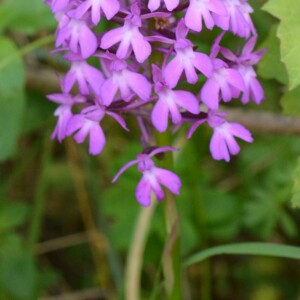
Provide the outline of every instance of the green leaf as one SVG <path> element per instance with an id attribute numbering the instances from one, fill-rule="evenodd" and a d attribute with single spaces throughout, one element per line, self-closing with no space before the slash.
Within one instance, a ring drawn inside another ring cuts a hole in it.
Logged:
<path id="1" fill-rule="evenodd" d="M 9 56 L 14 55 L 18 51 L 15 45 L 8 39 L 4 38 L 0 38 L 0 108 L 1 106 L 0 115 L 0 161 L 5 159 L 12 155 L 15 150 L 17 140 L 19 136 L 24 107 L 24 85 L 25 75 L 23 62 L 21 58 L 16 54 L 13 60 L 8 64 L 2 64 Z"/>
<path id="2" fill-rule="evenodd" d="M 28 249 L 25 248 L 23 243 L 19 236 L 15 235 L 8 235 L 5 239 L 1 239 L 0 244 L 1 248 L 0 253 L 0 299 L 10 299 L 23 300 L 36 299 L 38 275 L 33 256 Z"/>
<path id="3" fill-rule="evenodd" d="M 7 28 L 29 34 L 33 34 L 42 28 L 48 28 L 52 29 L 55 28 L 55 20 L 49 9 L 43 1 L 39 0 L 5 0 L 0 6 L 0 31 Z"/>
<path id="4" fill-rule="evenodd" d="M 271 256 L 276 257 L 296 259 L 300 259 L 300 247 L 268 243 L 250 242 L 248 243 L 240 243 L 232 244 L 221 246 L 213 247 L 195 254 L 186 260 L 185 265 L 188 266 L 193 264 L 198 263 L 208 258 L 213 256 L 225 254 L 234 255 L 252 255 Z"/>
<path id="5" fill-rule="evenodd" d="M 292 193 L 293 195 L 291 200 L 292 204 L 292 207 L 296 208 L 300 208 L 300 159 L 299 157 L 298 162 L 296 168 L 293 175 L 294 183 Z"/>
<path id="6" fill-rule="evenodd" d="M 25 221 L 28 214 L 29 209 L 27 205 L 24 203 L 12 203 L 2 202 L 4 203 L 0 203 L 0 233 L 2 233 L 7 230 L 12 229 L 20 225 Z"/>
<path id="7" fill-rule="evenodd" d="M 287 69 L 288 74 L 289 78 L 289 88 L 292 89 L 300 84 L 300 41 L 298 37 L 300 36 L 300 6 L 298 1 L 292 0 L 286 0 L 283 5 L 282 0 L 269 0 L 263 8 L 264 9 L 276 17 L 280 19 L 280 23 L 278 28 L 277 35 L 279 37 L 281 44 L 281 58 Z"/>
<path id="8" fill-rule="evenodd" d="M 282 97 L 280 101 L 283 109 L 283 112 L 286 114 L 294 116 L 299 116 L 300 114 L 300 86 L 290 91 L 287 91 Z M 299 72 L 300 74 L 300 69 Z"/>
<path id="9" fill-rule="evenodd" d="M 267 38 L 260 46 L 260 48 L 266 48 L 267 50 L 266 54 L 262 58 L 258 66 L 258 74 L 263 77 L 267 79 L 275 79 L 284 84 L 288 84 L 288 77 L 286 69 L 284 64 L 280 60 L 280 41 L 276 36 L 277 26 L 273 25 L 270 30 Z"/>

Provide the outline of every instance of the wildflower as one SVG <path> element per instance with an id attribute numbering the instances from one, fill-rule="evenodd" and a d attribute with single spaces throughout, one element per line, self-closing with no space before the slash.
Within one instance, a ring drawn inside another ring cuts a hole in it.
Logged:
<path id="1" fill-rule="evenodd" d="M 104 118 L 105 114 L 111 115 L 125 130 L 128 130 L 123 119 L 119 116 L 114 113 L 106 111 L 104 108 L 96 105 L 90 106 L 82 110 L 80 114 L 75 115 L 69 120 L 66 134 L 69 135 L 75 133 L 74 138 L 77 143 L 83 143 L 87 136 L 89 135 L 89 154 L 96 155 L 101 153 L 106 142 L 106 139 L 102 129 L 99 123 Z"/>
<path id="2" fill-rule="evenodd" d="M 152 65 L 155 87 L 155 91 L 158 96 L 158 100 L 154 106 L 151 115 L 151 119 L 153 124 L 158 131 L 162 132 L 167 129 L 168 121 L 168 116 L 170 112 L 172 122 L 175 124 L 179 124 L 182 119 L 179 107 L 183 108 L 190 112 L 194 114 L 200 113 L 199 104 L 197 99 L 191 92 L 180 90 L 173 91 L 175 90 L 170 89 L 163 79 L 161 70 L 156 65 Z"/>
<path id="3" fill-rule="evenodd" d="M 168 10 L 171 11 L 175 9 L 179 4 L 179 0 L 164 0 L 164 2 Z M 148 7 L 150 11 L 154 11 L 158 9 L 160 5 L 161 0 L 149 0 L 148 5 Z"/>
<path id="4" fill-rule="evenodd" d="M 244 91 L 245 87 L 243 79 L 239 72 L 233 68 L 229 68 L 227 64 L 220 59 L 215 58 L 213 61 L 214 70 L 212 75 L 204 84 L 202 88 L 200 93 L 200 97 L 203 102 L 209 109 L 216 110 L 218 109 L 221 99 L 226 102 L 230 101 L 233 97 L 234 98 L 238 97 L 240 91 Z"/>
<path id="5" fill-rule="evenodd" d="M 123 166 L 119 172 L 115 176 L 112 182 L 115 182 L 118 178 L 126 169 L 135 164 L 138 164 L 138 171 L 142 173 L 142 177 L 136 188 L 136 196 L 137 200 L 141 205 L 145 206 L 149 206 L 151 203 L 151 191 L 155 194 L 157 200 L 160 201 L 164 198 L 164 192 L 161 186 L 162 185 L 169 189 L 173 194 L 178 195 L 181 187 L 181 182 L 179 177 L 174 173 L 168 170 L 156 167 L 151 157 L 159 153 L 170 151 L 175 151 L 178 149 L 171 147 L 163 147 L 161 148 L 157 148 L 148 154 L 142 153 L 137 155 L 137 159 L 129 162 Z"/>
<path id="6" fill-rule="evenodd" d="M 110 62 L 110 75 L 105 81 L 101 87 L 101 95 L 103 100 L 103 104 L 107 106 L 111 104 L 118 90 L 120 90 L 121 97 L 124 101 L 128 101 L 133 92 L 134 93 L 139 96 L 141 100 L 146 100 L 150 97 L 152 86 L 146 78 L 142 75 L 138 73 L 128 70 L 128 66 L 125 60 L 115 59 Z"/>
<path id="7" fill-rule="evenodd" d="M 207 77 L 211 77 L 212 67 L 210 58 L 206 54 L 199 52 L 194 52 L 193 48 L 193 44 L 186 38 L 188 30 L 184 23 L 183 18 L 178 24 L 176 31 L 176 39 L 174 47 L 176 52 L 175 56 L 167 65 L 164 70 L 164 74 L 166 82 L 169 86 L 171 88 L 175 87 L 177 84 L 181 75 L 184 71 L 188 82 L 193 84 L 198 81 L 198 76 L 196 72 L 196 68 Z"/>
<path id="8" fill-rule="evenodd" d="M 66 74 L 63 81 L 62 87 L 64 92 L 66 93 L 70 92 L 76 81 L 78 84 L 79 90 L 82 95 L 87 95 L 91 92 L 97 95 L 101 94 L 100 93 L 100 88 L 104 81 L 103 75 L 101 71 L 94 67 L 89 65 L 86 61 L 73 55 L 69 55 L 64 58 L 68 58 L 72 61 L 72 65 L 70 69 Z"/>
<path id="9" fill-rule="evenodd" d="M 73 115 L 72 112 L 72 108 L 74 105 L 83 103 L 87 100 L 82 96 L 81 95 L 77 96 L 73 96 L 69 94 L 65 93 L 67 94 L 52 94 L 47 96 L 48 99 L 59 104 L 60 104 L 56 110 L 55 109 L 54 115 L 59 118 L 58 119 L 56 126 L 52 134 L 51 138 L 53 139 L 57 138 L 60 143 L 65 138 L 67 134 L 66 133 L 67 127 L 70 120 Z"/>
<path id="10" fill-rule="evenodd" d="M 187 137 L 190 138 L 198 126 L 205 122 L 213 129 L 213 134 L 210 143 L 210 151 L 212 156 L 215 160 L 219 160 L 223 159 L 228 162 L 230 161 L 230 154 L 234 155 L 239 154 L 240 148 L 234 137 L 237 137 L 247 142 L 252 142 L 253 140 L 250 132 L 243 126 L 237 123 L 230 123 L 225 120 L 226 113 L 219 112 L 211 110 L 207 113 L 207 118 L 194 123 L 192 127 L 188 131 Z"/>
<path id="11" fill-rule="evenodd" d="M 55 45 L 57 47 L 61 46 L 61 45 L 69 47 L 71 51 L 75 54 L 80 54 L 83 58 L 87 58 L 91 56 L 97 50 L 98 44 L 96 36 L 85 21 L 71 18 L 66 25 L 58 30 L 57 37 Z"/>
<path id="12" fill-rule="evenodd" d="M 211 30 L 214 27 L 215 23 L 212 13 L 219 16 L 224 16 L 227 14 L 227 10 L 222 1 L 218 0 L 191 0 L 188 8 L 185 15 L 185 23 L 188 28 L 198 32 L 202 31 L 202 19 L 203 19 L 206 27 Z"/>
<path id="13" fill-rule="evenodd" d="M 76 10 L 75 15 L 76 19 L 81 19 L 85 13 L 89 10 L 91 11 L 91 19 L 94 25 L 97 25 L 100 21 L 101 17 L 101 13 L 103 12 L 107 20 L 109 20 L 117 14 L 120 8 L 120 4 L 118 0 L 86 0 L 80 4 Z"/>
<path id="14" fill-rule="evenodd" d="M 230 30 L 235 34 L 241 37 L 248 38 L 251 34 L 256 34 L 256 32 L 250 16 L 253 11 L 251 7 L 247 2 L 247 0 L 223 0 L 223 4 L 225 5 L 227 11 L 227 15 L 213 14 L 215 24 L 224 30 Z"/>
<path id="15" fill-rule="evenodd" d="M 261 50 L 253 52 L 252 51 L 256 43 L 257 37 L 258 36 L 254 36 L 249 39 L 242 50 L 240 54 L 235 54 L 228 49 L 222 47 L 220 50 L 222 54 L 228 61 L 232 62 L 233 67 L 238 70 L 242 77 L 244 81 L 245 86 L 241 100 L 243 104 L 245 104 L 252 100 L 258 105 L 264 98 L 264 93 L 263 89 L 261 85 L 257 79 L 256 73 L 254 70 L 253 65 L 257 64 L 258 62 L 266 51 L 266 49 Z"/>
<path id="16" fill-rule="evenodd" d="M 121 27 L 113 29 L 105 33 L 102 37 L 100 47 L 105 50 L 116 44 L 120 42 L 120 44 L 116 53 L 117 57 L 121 59 L 127 58 L 130 54 L 132 50 L 136 58 L 139 63 L 143 62 L 148 58 L 151 53 L 151 46 L 147 40 L 144 37 L 139 30 L 139 27 L 141 27 L 142 23 L 140 15 L 140 10 L 136 2 L 131 8 L 131 13 L 125 19 L 124 25 Z"/>

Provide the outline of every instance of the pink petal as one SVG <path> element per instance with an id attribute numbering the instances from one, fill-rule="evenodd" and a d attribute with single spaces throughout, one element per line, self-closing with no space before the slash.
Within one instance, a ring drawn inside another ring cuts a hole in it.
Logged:
<path id="1" fill-rule="evenodd" d="M 166 6 L 169 11 L 171 11 L 175 9 L 179 4 L 179 0 L 164 0 Z"/>
<path id="2" fill-rule="evenodd" d="M 198 52 L 195 52 L 195 58 L 193 59 L 193 63 L 196 68 L 208 78 L 212 76 L 213 68 L 211 60 L 206 54 Z"/>
<path id="3" fill-rule="evenodd" d="M 185 23 L 187 27 L 195 31 L 200 32 L 202 29 L 202 15 L 199 11 L 196 4 L 195 6 L 193 2 L 191 2 L 186 12 L 185 19 Z"/>
<path id="4" fill-rule="evenodd" d="M 72 69 L 68 72 L 67 72 L 63 80 L 62 85 L 62 89 L 64 93 L 69 93 L 71 90 L 76 81 L 76 73 Z"/>
<path id="5" fill-rule="evenodd" d="M 117 57 L 121 59 L 127 58 L 131 51 L 131 43 L 129 39 L 125 38 L 123 38 L 120 43 L 120 44 L 116 53 Z"/>
<path id="6" fill-rule="evenodd" d="M 259 81 L 255 78 L 253 78 L 250 83 L 251 95 L 253 95 L 253 99 L 257 105 L 258 104 L 264 99 L 264 91 Z"/>
<path id="7" fill-rule="evenodd" d="M 120 28 L 116 28 L 109 31 L 104 34 L 101 40 L 100 47 L 105 50 L 109 48 L 122 40 L 123 34 L 124 34 L 123 29 L 121 26 Z"/>
<path id="8" fill-rule="evenodd" d="M 120 9 L 120 5 L 119 1 L 115 0 L 104 0 L 102 1 L 101 2 L 101 7 L 105 15 L 108 20 L 112 19 L 118 12 Z"/>
<path id="9" fill-rule="evenodd" d="M 86 26 L 83 26 L 81 29 L 79 38 L 79 42 L 81 50 L 81 53 L 83 58 L 87 58 L 93 54 L 96 50 L 98 45 L 97 39 L 93 32 Z"/>
<path id="10" fill-rule="evenodd" d="M 158 100 L 154 106 L 151 115 L 151 120 L 154 126 L 158 131 L 163 132 L 167 129 L 168 123 L 168 117 L 169 109 L 165 102 L 162 100 Z"/>
<path id="11" fill-rule="evenodd" d="M 174 91 L 175 95 L 176 95 L 175 100 L 176 104 L 190 112 L 194 114 L 198 114 L 200 113 L 200 109 L 198 100 L 197 99 L 192 93 L 185 91 Z"/>
<path id="12" fill-rule="evenodd" d="M 90 132 L 89 152 L 89 154 L 96 155 L 101 153 L 106 142 L 104 134 L 99 124 L 97 123 L 95 123 L 95 125 L 91 127 Z"/>
<path id="13" fill-rule="evenodd" d="M 101 84 L 102 86 L 104 79 L 104 78 L 101 72 L 97 69 L 93 67 L 86 64 L 84 68 L 84 75 L 86 79 L 92 88 L 95 94 L 99 96 Z"/>
<path id="14" fill-rule="evenodd" d="M 174 194 L 178 195 L 180 192 L 181 185 L 181 181 L 179 177 L 174 173 L 168 170 L 167 170 L 160 168 L 155 168 L 154 173 L 159 182 L 167 188 Z"/>
<path id="15" fill-rule="evenodd" d="M 217 110 L 219 106 L 219 94 L 220 88 L 218 83 L 213 76 L 212 78 L 208 79 L 204 85 L 203 86 L 200 93 L 201 97 L 201 99 L 207 107 L 213 110 Z"/>
<path id="16" fill-rule="evenodd" d="M 230 133 L 235 136 L 247 142 L 253 142 L 253 139 L 250 131 L 243 126 L 237 123 L 230 123 Z"/>
<path id="17" fill-rule="evenodd" d="M 178 56 L 178 55 L 169 62 L 163 71 L 163 74 L 165 78 L 165 80 L 169 87 L 172 88 L 176 86 L 183 71 L 183 66 Z"/>
<path id="18" fill-rule="evenodd" d="M 145 176 L 143 176 L 137 186 L 136 191 L 136 197 L 138 202 L 142 205 L 148 207 L 146 206 L 150 206 L 151 202 L 151 187 L 150 182 L 146 180 Z"/>
<path id="19" fill-rule="evenodd" d="M 150 96 L 152 88 L 152 86 L 144 76 L 140 74 L 129 71 L 127 73 L 126 71 L 127 82 L 130 88 L 143 100 L 147 100 Z"/>
<path id="20" fill-rule="evenodd" d="M 221 134 L 216 130 L 214 130 L 214 132 L 210 142 L 210 151 L 212 155 L 212 156 L 215 160 L 219 160 L 223 159 L 228 162 L 230 161 L 230 157 L 226 143 L 224 138 L 222 134 Z"/>
<path id="21" fill-rule="evenodd" d="M 149 0 L 148 5 L 149 10 L 152 12 L 158 9 L 160 5 L 160 0 Z"/>
<path id="22" fill-rule="evenodd" d="M 112 76 L 105 81 L 101 87 L 101 96 L 103 100 L 103 104 L 107 106 L 111 104 L 118 90 L 118 85 L 115 83 L 114 82 Z"/>
<path id="23" fill-rule="evenodd" d="M 131 41 L 132 48 L 136 58 L 139 63 L 142 63 L 150 56 L 151 52 L 151 46 L 149 42 L 144 39 L 143 35 L 139 32 L 137 32 L 134 36 Z"/>

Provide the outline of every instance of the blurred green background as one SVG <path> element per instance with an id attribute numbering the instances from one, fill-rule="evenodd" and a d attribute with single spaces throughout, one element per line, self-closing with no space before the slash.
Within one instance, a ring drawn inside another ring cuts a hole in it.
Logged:
<path id="1" fill-rule="evenodd" d="M 46 94 L 60 91 L 56 74 L 65 72 L 69 67 L 59 56 L 48 53 L 53 49 L 55 21 L 42 0 L 3 0 L 0 5 L 0 198 L 0 299 L 24 300 L 39 299 L 121 299 L 126 259 L 140 207 L 133 196 L 140 174 L 132 167 L 112 186 L 111 180 L 117 170 L 140 151 L 139 133 L 134 122 L 127 118 L 131 131 L 129 135 L 109 121 L 104 122 L 108 143 L 103 153 L 96 157 L 88 156 L 86 145 L 77 145 L 69 138 L 61 144 L 49 139 L 56 121 L 53 115 L 56 106 L 46 100 Z M 176 198 L 181 219 L 181 235 L 183 259 L 197 251 L 217 245 L 247 241 L 265 241 L 283 244 L 299 245 L 299 210 L 292 209 L 293 180 L 300 177 L 295 170 L 300 152 L 300 136 L 285 134 L 285 130 L 271 133 L 263 127 L 253 131 L 254 144 L 241 143 L 242 152 L 229 163 L 212 161 L 208 148 L 212 131 L 202 126 L 188 143 L 185 138 L 185 129 L 174 135 L 174 144 L 182 148 L 176 159 L 175 170 L 183 180 L 182 194 Z M 185 299 L 209 299 L 289 300 L 300 299 L 300 262 L 295 260 L 236 255 L 232 256 L 218 256 L 199 264 L 186 268 L 184 272 Z M 276 36 L 277 20 L 261 9 L 264 1 L 250 1 L 254 8 L 253 19 L 259 33 L 258 48 L 268 47 L 268 52 L 257 68 L 267 99 L 259 106 L 251 104 L 244 108 L 257 111 L 257 119 L 265 111 L 288 115 L 300 115 L 299 88 L 288 92 L 286 68 L 280 61 L 279 40 Z M 143 299 L 150 299 L 155 286 L 158 290 L 156 299 L 163 299 L 157 286 L 157 277 L 164 241 L 163 208 L 158 204 L 152 220 L 144 256 L 141 286 Z M 199 44 L 207 50 L 213 38 L 220 32 L 216 29 L 212 32 L 204 31 Z M 233 48 L 232 35 L 223 42 Z M 231 107 L 240 107 L 235 100 Z"/>

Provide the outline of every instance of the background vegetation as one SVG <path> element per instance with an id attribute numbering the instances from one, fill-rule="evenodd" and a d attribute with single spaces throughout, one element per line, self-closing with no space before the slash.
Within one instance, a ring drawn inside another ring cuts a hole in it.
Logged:
<path id="1" fill-rule="evenodd" d="M 133 245 L 132 241 L 139 215 L 146 218 L 138 226 L 150 226 L 145 241 L 145 252 L 142 257 L 141 299 L 163 299 L 160 283 L 160 262 L 165 237 L 162 207 L 158 205 L 147 216 L 134 199 L 134 190 L 139 177 L 138 173 L 133 167 L 113 186 L 111 180 L 116 171 L 139 151 L 139 133 L 134 129 L 135 123 L 129 120 L 131 133 L 125 135 L 122 130 L 107 123 L 105 128 L 109 143 L 100 157 L 92 157 L 87 154 L 86 145 L 75 145 L 70 138 L 62 144 L 49 139 L 55 124 L 54 105 L 46 100 L 45 94 L 60 91 L 55 73 L 63 72 L 69 68 L 59 56 L 48 53 L 53 49 L 53 35 L 56 25 L 48 9 L 41 0 L 3 0 L 0 5 L 0 263 L 0 299 L 122 299 L 124 282 L 128 280 L 126 262 Z M 183 261 L 198 251 L 219 245 L 256 241 L 299 246 L 300 167 L 297 162 L 300 152 L 300 86 L 300 9 L 297 1 L 270 0 L 266 5 L 264 1 L 252 0 L 254 11 L 253 18 L 259 34 L 259 48 L 269 48 L 257 71 L 266 93 L 266 100 L 259 107 L 252 105 L 245 110 L 235 102 L 228 110 L 232 119 L 241 121 L 253 131 L 255 142 L 249 145 L 244 143 L 240 155 L 228 163 L 213 161 L 208 150 L 211 130 L 202 127 L 187 144 L 182 131 L 175 136 L 173 143 L 183 149 L 176 158 L 175 170 L 183 180 L 182 194 L 176 199 L 181 220 L 181 241 Z M 300 299 L 300 260 L 243 255 L 221 255 L 184 268 L 185 299 L 231 299 L 275 300 Z M 212 32 L 205 32 L 201 45 L 204 49 L 218 33 L 217 29 Z M 230 47 L 234 47 L 229 36 L 226 41 Z M 288 251 L 280 255 L 290 256 Z"/>

